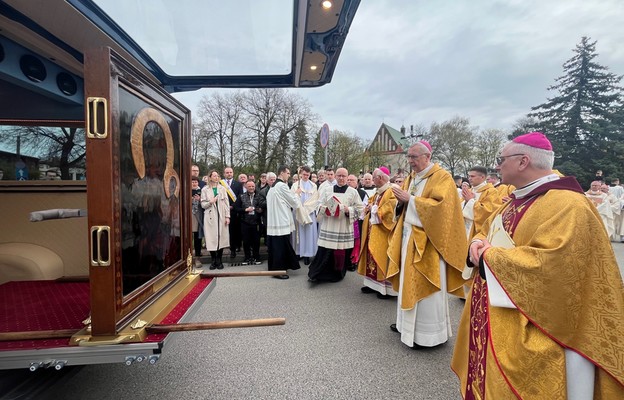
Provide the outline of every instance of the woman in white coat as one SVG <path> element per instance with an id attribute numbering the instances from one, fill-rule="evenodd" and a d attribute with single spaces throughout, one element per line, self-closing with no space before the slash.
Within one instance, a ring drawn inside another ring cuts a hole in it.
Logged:
<path id="1" fill-rule="evenodd" d="M 216 170 L 212 170 L 208 175 L 209 181 L 207 185 L 202 188 L 201 195 L 201 206 L 205 209 L 204 216 L 204 236 L 207 250 L 210 252 L 212 261 L 210 269 L 223 269 L 222 257 L 223 249 L 229 247 L 230 243 L 228 226 L 230 222 L 230 210 L 228 196 L 225 188 L 219 184 L 220 176 Z"/>

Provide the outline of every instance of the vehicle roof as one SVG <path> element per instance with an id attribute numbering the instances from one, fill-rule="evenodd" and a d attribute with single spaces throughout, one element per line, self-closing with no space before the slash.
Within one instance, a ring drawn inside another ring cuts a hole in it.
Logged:
<path id="1" fill-rule="evenodd" d="M 1 34 L 40 55 L 46 56 L 61 67 L 78 76 L 82 76 L 83 55 L 90 47 L 109 46 L 169 92 L 192 90 L 208 87 L 313 87 L 330 82 L 349 28 L 361 0 L 332 0 L 330 9 L 323 8 L 323 1 L 289 0 L 231 0 L 227 2 L 210 0 L 1 0 L 0 5 L 0 23 L 3 28 Z"/>

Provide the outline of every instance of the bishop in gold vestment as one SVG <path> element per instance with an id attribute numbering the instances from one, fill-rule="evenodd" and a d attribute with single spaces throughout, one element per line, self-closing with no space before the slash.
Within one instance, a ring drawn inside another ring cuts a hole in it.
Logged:
<path id="1" fill-rule="evenodd" d="M 460 392 L 465 399 L 567 399 L 571 398 L 624 399 L 624 287 L 611 245 L 595 208 L 585 196 L 574 178 L 561 178 L 550 171 L 554 154 L 544 134 L 532 133 L 516 138 L 504 148 L 498 162 L 504 180 L 508 178 L 518 188 L 513 192 L 512 200 L 490 218 L 470 245 L 470 258 L 479 264 L 480 274 L 476 276 L 462 316 L 451 366 L 460 379 Z M 550 169 L 543 162 L 550 157 Z"/>
<path id="2" fill-rule="evenodd" d="M 401 333 L 401 341 L 410 347 L 417 346 L 432 347 L 446 342 L 451 335 L 447 293 L 461 294 L 464 280 L 461 275 L 465 262 L 467 243 L 459 197 L 452 176 L 438 165 L 431 163 L 431 147 L 422 140 L 409 148 L 407 157 L 414 172 L 403 184 L 403 189 L 393 187 L 393 192 L 401 204 L 397 222 L 390 239 L 388 253 L 389 260 L 388 275 L 399 292 L 397 308 L 397 323 L 390 328 Z"/>
<path id="3" fill-rule="evenodd" d="M 388 258 L 387 253 L 390 234 L 395 225 L 394 216 L 397 201 L 389 185 L 389 177 L 387 168 L 373 170 L 373 179 L 378 191 L 370 197 L 362 227 L 360 257 L 358 265 L 358 273 L 364 276 L 364 287 L 375 291 L 382 296 L 396 296 L 398 293 L 392 289 L 392 284 L 386 280 L 388 273 Z"/>

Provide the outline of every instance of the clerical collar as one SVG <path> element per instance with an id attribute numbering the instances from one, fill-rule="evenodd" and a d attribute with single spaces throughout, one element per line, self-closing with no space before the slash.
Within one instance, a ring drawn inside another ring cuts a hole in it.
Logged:
<path id="1" fill-rule="evenodd" d="M 348 186 L 349 187 L 346 183 L 344 186 L 338 186 L 337 184 L 333 186 L 333 192 L 336 193 L 345 193 L 347 190 Z"/>
<path id="2" fill-rule="evenodd" d="M 378 188 L 376 189 L 377 193 L 381 194 L 390 187 L 390 183 L 388 182 L 385 183 L 385 184 Z"/>
<path id="3" fill-rule="evenodd" d="M 279 182 L 284 183 L 284 181 L 283 181 L 279 178 L 277 178 L 273 184 L 272 187 L 273 187 Z"/>
<path id="4" fill-rule="evenodd" d="M 523 198 L 534 190 L 538 187 L 549 182 L 561 179 L 558 175 L 553 173 L 542 177 L 528 184 L 521 188 L 516 189 L 512 193 L 516 199 Z"/>
<path id="5" fill-rule="evenodd" d="M 476 186 L 475 186 L 472 188 L 475 192 L 479 190 L 487 185 L 487 181 L 485 181 L 480 184 Z"/>
<path id="6" fill-rule="evenodd" d="M 428 166 L 424 169 L 421 171 L 416 173 L 416 177 L 419 178 L 421 178 L 427 174 L 434 165 L 434 164 L 430 162 Z"/>

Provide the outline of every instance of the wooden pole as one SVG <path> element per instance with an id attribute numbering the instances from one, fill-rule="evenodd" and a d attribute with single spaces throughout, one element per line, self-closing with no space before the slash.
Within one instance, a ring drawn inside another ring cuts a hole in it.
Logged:
<path id="1" fill-rule="evenodd" d="M 231 272 L 209 273 L 204 272 L 199 275 L 203 278 L 229 277 L 242 277 L 265 276 L 274 276 L 287 275 L 287 270 L 279 270 L 277 271 L 247 271 Z"/>
<path id="2" fill-rule="evenodd" d="M 258 327 L 266 326 L 285 325 L 285 318 L 268 318 L 266 319 L 240 320 L 209 322 L 183 323 L 164 325 L 155 324 L 146 326 L 146 331 L 149 333 L 164 333 L 190 331 L 235 328 Z"/>
<path id="3" fill-rule="evenodd" d="M 178 323 L 179 324 L 157 324 L 147 325 L 145 328 L 148 333 L 163 333 L 218 329 L 254 327 L 285 325 L 285 318 L 268 318 L 266 319 L 237 320 L 210 322 Z M 48 339 L 68 338 L 81 331 L 77 329 L 65 329 L 61 330 L 28 331 L 18 332 L 0 332 L 0 341 L 40 340 Z"/>

